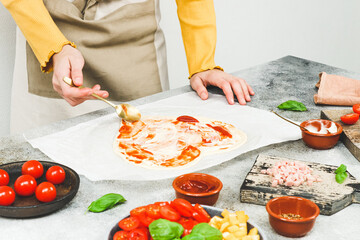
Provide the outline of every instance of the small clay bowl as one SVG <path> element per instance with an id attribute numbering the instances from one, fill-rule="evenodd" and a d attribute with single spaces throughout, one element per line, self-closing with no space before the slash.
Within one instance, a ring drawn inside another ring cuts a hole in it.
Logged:
<path id="1" fill-rule="evenodd" d="M 210 206 L 214 205 L 217 201 L 219 196 L 220 191 L 223 186 L 222 182 L 217 178 L 211 175 L 202 173 L 190 173 L 188 174 L 181 175 L 174 179 L 173 183 L 173 187 L 175 191 L 177 198 L 181 198 L 187 200 L 193 204 L 197 203 Z"/>
<path id="2" fill-rule="evenodd" d="M 310 147 L 316 149 L 324 150 L 325 149 L 329 149 L 336 145 L 338 141 L 343 130 L 342 126 L 339 124 L 335 122 L 329 120 L 319 119 L 312 119 L 303 122 L 299 125 L 305 128 L 309 127 L 309 126 L 315 122 L 326 124 L 324 125 L 333 123 L 335 124 L 337 128 L 337 132 L 324 134 L 310 132 L 305 130 L 301 127 L 302 134 L 302 138 L 305 144 Z"/>
<path id="3" fill-rule="evenodd" d="M 271 199 L 266 205 L 266 209 L 269 215 L 269 221 L 274 230 L 281 235 L 288 237 L 301 237 L 306 235 L 313 227 L 316 219 L 320 212 L 319 207 L 315 203 L 310 200 L 304 198 L 293 196 L 284 196 Z M 299 215 L 303 218 L 299 219 L 291 219 L 281 216 L 281 214 L 292 214 Z"/>

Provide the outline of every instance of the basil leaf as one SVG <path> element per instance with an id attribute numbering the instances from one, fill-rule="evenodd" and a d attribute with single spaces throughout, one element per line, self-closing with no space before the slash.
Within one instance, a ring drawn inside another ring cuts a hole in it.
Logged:
<path id="1" fill-rule="evenodd" d="M 109 193 L 92 202 L 88 208 L 89 211 L 97 213 L 100 212 L 113 208 L 115 205 L 120 204 L 125 202 L 126 200 L 122 195 L 114 193 Z"/>
<path id="2" fill-rule="evenodd" d="M 338 182 L 340 184 L 341 184 L 345 181 L 348 176 L 349 175 L 345 172 L 340 172 L 342 173 L 337 173 L 335 177 L 337 183 Z"/>
<path id="3" fill-rule="evenodd" d="M 206 240 L 206 239 L 203 235 L 195 233 L 189 233 L 191 234 L 187 235 L 183 238 L 181 239 L 184 240 Z"/>
<path id="4" fill-rule="evenodd" d="M 344 164 L 342 164 L 336 169 L 335 173 L 338 174 L 336 173 L 341 173 L 346 172 L 347 168 Z"/>
<path id="5" fill-rule="evenodd" d="M 195 225 L 192 230 L 190 234 L 190 235 L 194 234 L 198 234 L 204 236 L 206 240 L 222 240 L 223 238 L 221 231 L 211 226 L 207 223 L 200 223 L 196 225 Z"/>
<path id="6" fill-rule="evenodd" d="M 305 105 L 303 103 L 292 100 L 289 100 L 279 105 L 278 108 L 281 109 L 295 111 L 307 111 L 307 109 Z"/>
<path id="7" fill-rule="evenodd" d="M 183 233 L 184 229 L 182 225 L 181 224 L 164 219 L 158 219 L 154 221 L 149 225 L 149 230 L 150 234 L 154 240 L 171 240 L 180 239 L 180 238 Z"/>

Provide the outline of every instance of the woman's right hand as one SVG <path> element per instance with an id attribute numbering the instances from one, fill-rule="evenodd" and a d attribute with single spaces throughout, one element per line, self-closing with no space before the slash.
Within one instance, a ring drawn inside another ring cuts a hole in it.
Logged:
<path id="1" fill-rule="evenodd" d="M 82 71 L 84 64 L 84 59 L 80 51 L 73 47 L 69 45 L 65 45 L 59 53 L 54 54 L 52 58 L 54 69 L 52 81 L 54 90 L 58 92 L 71 106 L 75 106 L 87 100 L 92 99 L 96 99 L 90 94 L 95 93 L 100 96 L 105 98 L 109 96 L 108 92 L 101 89 L 100 85 L 96 85 L 91 88 L 84 88 L 80 89 L 75 87 L 71 87 L 64 82 L 62 78 L 67 77 L 71 78 L 76 86 L 80 86 L 83 85 L 83 76 Z"/>

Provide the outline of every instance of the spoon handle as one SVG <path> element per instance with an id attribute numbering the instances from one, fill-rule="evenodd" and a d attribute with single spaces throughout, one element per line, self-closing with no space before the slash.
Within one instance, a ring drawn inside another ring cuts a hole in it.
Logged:
<path id="1" fill-rule="evenodd" d="M 83 88 L 83 86 L 78 86 L 74 85 L 73 81 L 71 81 L 73 80 L 67 77 L 64 77 L 63 80 L 65 83 L 72 87 Z M 114 108 L 116 108 L 116 105 L 109 101 L 105 99 L 94 93 L 92 93 L 92 96 L 107 103 L 113 107 Z"/>
<path id="2" fill-rule="evenodd" d="M 271 112 L 273 112 L 275 114 L 279 117 L 286 121 L 288 121 L 288 122 L 293 124 L 299 127 L 305 131 L 309 131 L 304 127 L 300 126 L 300 125 L 293 122 L 281 116 L 277 113 L 275 111 L 271 110 Z"/>

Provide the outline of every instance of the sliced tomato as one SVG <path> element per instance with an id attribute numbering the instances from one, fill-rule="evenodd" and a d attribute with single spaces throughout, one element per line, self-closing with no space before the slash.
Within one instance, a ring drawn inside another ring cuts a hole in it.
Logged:
<path id="1" fill-rule="evenodd" d="M 160 205 L 154 204 L 150 204 L 146 206 L 146 212 L 147 216 L 148 216 L 154 219 L 159 219 L 161 217 L 160 212 Z"/>
<path id="2" fill-rule="evenodd" d="M 140 206 L 142 207 L 138 207 L 130 211 L 130 216 L 137 217 L 146 211 L 146 207 L 144 206 Z"/>
<path id="3" fill-rule="evenodd" d="M 357 113 L 349 113 L 351 114 L 347 114 L 340 117 L 341 121 L 346 124 L 350 125 L 354 124 L 358 121 L 359 117 L 359 114 Z"/>
<path id="4" fill-rule="evenodd" d="M 123 230 L 128 231 L 135 229 L 138 227 L 139 227 L 140 223 L 139 218 L 130 216 L 131 217 L 126 218 L 122 220 L 118 223 L 119 227 Z"/>
<path id="5" fill-rule="evenodd" d="M 162 202 L 155 202 L 154 204 L 161 206 L 169 205 L 170 203 L 166 201 Z"/>
<path id="6" fill-rule="evenodd" d="M 186 235 L 190 234 L 194 226 L 198 224 L 199 223 L 191 218 L 179 218 L 181 219 L 177 222 L 183 226 L 184 230 L 182 237 L 186 236 Z"/>
<path id="7" fill-rule="evenodd" d="M 179 220 L 181 216 L 180 215 L 174 208 L 169 205 L 165 205 L 160 207 L 160 213 L 162 217 L 162 218 L 166 219 L 170 221 L 175 221 L 175 222 Z"/>
<path id="8" fill-rule="evenodd" d="M 141 213 L 138 217 L 140 221 L 143 226 L 148 227 L 155 219 L 152 218 L 147 215 L 146 212 L 142 212 L 144 213 Z"/>
<path id="9" fill-rule="evenodd" d="M 129 233 L 129 238 L 127 239 L 132 240 L 148 240 L 149 238 L 149 233 L 147 229 L 145 228 L 136 228 L 138 229 L 131 230 Z"/>
<path id="10" fill-rule="evenodd" d="M 352 106 L 354 113 L 356 113 L 360 114 L 360 104 L 354 104 L 356 105 L 353 105 L 353 108 Z"/>
<path id="11" fill-rule="evenodd" d="M 186 217 L 191 217 L 194 211 L 195 211 L 193 205 L 192 207 L 191 203 L 184 199 L 178 198 L 176 199 L 175 199 L 171 202 L 171 206 L 177 210 L 180 214 L 181 216 Z"/>
<path id="12" fill-rule="evenodd" d="M 194 207 L 195 212 L 193 214 L 193 218 L 197 221 L 201 223 L 204 222 L 208 223 L 209 222 L 211 218 L 210 216 L 203 207 L 199 204 L 195 204 Z"/>
<path id="13" fill-rule="evenodd" d="M 114 240 L 126 240 L 130 239 L 128 237 L 128 232 L 126 231 L 121 230 L 123 231 L 119 231 L 114 234 L 113 239 Z"/>

